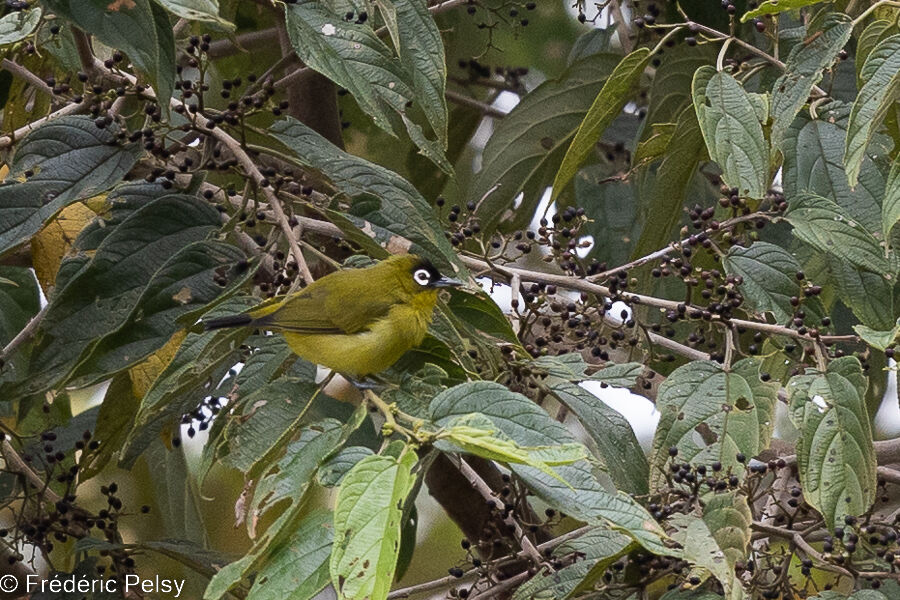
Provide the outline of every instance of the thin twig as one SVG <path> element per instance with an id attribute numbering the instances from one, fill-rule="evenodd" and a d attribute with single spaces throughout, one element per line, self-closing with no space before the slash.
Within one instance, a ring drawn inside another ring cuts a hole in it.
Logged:
<path id="1" fill-rule="evenodd" d="M 473 596 L 470 596 L 471 600 L 485 600 L 500 595 L 509 590 L 519 585 L 528 579 L 532 575 L 526 571 L 501 581 L 484 591 Z"/>
<path id="2" fill-rule="evenodd" d="M 828 562 L 823 555 L 813 548 L 804 538 L 803 532 L 790 530 L 765 524 L 755 520 L 751 525 L 751 529 L 790 540 L 792 544 L 801 550 L 812 560 L 817 564 L 818 568 L 845 576 L 853 579 L 854 577 L 852 573 L 846 569 Z"/>
<path id="3" fill-rule="evenodd" d="M 490 487 L 481 477 L 463 458 L 453 455 L 447 455 L 450 459 L 457 467 L 466 480 L 488 501 L 497 501 L 495 494 Z M 513 527 L 516 537 L 519 542 L 524 553 L 536 566 L 540 566 L 543 562 L 541 554 L 525 534 L 520 525 L 510 514 L 505 520 L 505 523 Z"/>
<path id="4" fill-rule="evenodd" d="M 624 292 L 616 295 L 607 287 L 564 274 L 554 274 L 509 266 L 502 266 L 469 256 L 462 256 L 462 260 L 470 267 L 485 272 L 496 272 L 506 276 L 519 275 L 523 281 L 550 284 L 565 288 L 584 292 L 632 304 L 649 306 L 669 311 L 678 311 L 683 308 L 690 310 L 703 308 L 694 306 L 686 306 L 681 302 L 640 294 Z M 808 334 L 802 334 L 788 327 L 740 319 L 729 318 L 727 321 L 714 314 L 711 323 L 730 324 L 748 329 L 810 341 L 818 340 L 824 343 L 839 342 L 857 342 L 859 337 L 852 335 L 825 335 L 815 338 Z"/>
<path id="5" fill-rule="evenodd" d="M 50 305 L 46 304 L 26 325 L 0 352 L 0 361 L 4 360 L 20 345 L 31 337 L 44 318 Z"/>
<path id="6" fill-rule="evenodd" d="M 2 454 L 7 470 L 18 473 L 24 477 L 28 483 L 38 490 L 44 501 L 51 503 L 55 503 L 63 499 L 59 495 L 48 486 L 46 481 L 33 471 L 30 467 L 21 457 L 3 433 L 3 439 L 0 443 L 0 454 Z"/>
<path id="7" fill-rule="evenodd" d="M 467 107 L 476 109 L 486 116 L 503 119 L 508 114 L 489 104 L 480 101 L 466 95 L 455 92 L 448 89 L 445 93 L 447 99 L 456 104 Z"/>
<path id="8" fill-rule="evenodd" d="M 608 4 L 611 15 L 614 21 L 618 24 L 617 31 L 618 37 L 623 50 L 627 54 L 633 50 L 634 46 L 634 42 L 631 38 L 631 30 L 629 24 L 625 19 L 618 0 L 610 0 Z"/>
<path id="9" fill-rule="evenodd" d="M 25 80 L 39 90 L 49 95 L 52 95 L 52 88 L 46 82 L 26 68 L 4 57 L 0 63 L 0 67 Z"/>

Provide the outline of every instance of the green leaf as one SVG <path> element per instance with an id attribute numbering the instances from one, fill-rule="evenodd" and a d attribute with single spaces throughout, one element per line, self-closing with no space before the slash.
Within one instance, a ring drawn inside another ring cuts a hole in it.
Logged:
<path id="1" fill-rule="evenodd" d="M 396 5 L 398 21 L 403 16 L 405 26 L 397 32 L 401 42 L 401 58 L 397 58 L 369 24 L 349 22 L 345 19 L 343 5 L 315 0 L 301 0 L 285 7 L 286 27 L 295 51 L 307 66 L 321 73 L 351 93 L 363 111 L 370 116 L 378 127 L 395 135 L 405 127 L 413 140 L 429 158 L 437 158 L 437 164 L 444 164 L 443 149 L 446 144 L 446 105 L 443 96 L 444 73 L 443 64 L 443 44 L 429 13 L 419 0 L 408 0 Z M 424 104 L 438 102 L 437 106 L 422 107 L 438 135 L 438 143 L 433 147 L 414 123 L 406 117 L 407 103 L 420 101 Z M 434 46 L 436 34 L 439 50 Z M 430 43 L 424 42 L 426 33 Z M 435 55 L 428 55 L 434 49 Z"/>
<path id="2" fill-rule="evenodd" d="M 188 540 L 204 547 L 209 545 L 203 521 L 204 513 L 200 509 L 200 498 L 195 479 L 188 469 L 184 446 L 170 449 L 157 438 L 143 455 L 147 468 L 147 480 L 151 484 L 156 504 L 159 508 L 161 527 L 157 526 L 162 537 L 175 537 Z"/>
<path id="3" fill-rule="evenodd" d="M 358 424 L 361 411 L 357 411 L 353 424 L 344 425 L 335 419 L 327 418 L 308 425 L 302 428 L 297 439 L 288 446 L 284 455 L 279 461 L 267 464 L 265 471 L 253 490 L 252 501 L 246 511 L 249 518 L 247 524 L 251 537 L 255 537 L 255 525 L 263 515 L 284 499 L 295 499 L 294 508 L 298 510 L 302 503 L 298 501 L 314 482 L 315 475 L 322 464 L 335 450 L 339 448 Z M 293 433 L 296 435 L 296 426 Z"/>
<path id="4" fill-rule="evenodd" d="M 532 491 L 544 501 L 578 519 L 591 523 L 603 523 L 627 534 L 650 551 L 666 554 L 672 553 L 664 543 L 666 535 L 645 509 L 624 493 L 614 495 L 607 492 L 594 475 L 588 463 L 580 461 L 574 464 L 553 467 L 554 471 L 564 480 L 565 484 L 535 468 L 524 465 L 510 465 Z M 448 423 L 457 417 L 479 412 L 491 419 L 496 427 L 511 439 L 523 446 L 548 446 L 575 441 L 566 428 L 529 399 L 494 382 L 472 382 L 455 386 L 441 393 L 432 400 L 429 410 L 433 421 L 440 426 Z"/>
<path id="5" fill-rule="evenodd" d="M 414 483 L 411 471 L 417 460 L 416 452 L 405 448 L 399 457 L 374 455 L 363 459 L 348 473 L 338 492 L 334 515 L 335 540 L 330 562 L 331 579 L 340 600 L 385 600 L 392 584 L 398 556 L 401 527 L 402 506 Z"/>
<path id="6" fill-rule="evenodd" d="M 270 555 L 277 566 L 290 558 L 273 555 L 273 549 L 284 548 L 283 544 L 293 536 L 303 534 L 311 538 L 316 534 L 313 530 L 321 524 L 314 516 L 311 520 L 302 516 L 305 495 L 313 481 L 319 467 L 346 439 L 359 424 L 359 418 L 354 418 L 343 426 L 332 418 L 302 429 L 297 440 L 288 447 L 284 457 L 265 475 L 258 485 L 253 498 L 254 506 L 248 509 L 252 516 L 247 525 L 254 531 L 259 514 L 288 498 L 292 501 L 262 533 L 255 538 L 253 546 L 244 556 L 221 569 L 211 580 L 204 594 L 204 600 L 217 600 L 254 571 L 260 569 Z"/>
<path id="7" fill-rule="evenodd" d="M 457 273 L 466 272 L 446 238 L 443 229 L 429 205 L 412 185 L 394 172 L 360 158 L 344 152 L 298 121 L 288 118 L 272 125 L 269 133 L 291 149 L 299 161 L 308 167 L 319 170 L 330 179 L 339 190 L 354 200 L 351 213 L 413 242 L 409 250 L 431 258 L 439 268 L 453 268 Z"/>
<path id="8" fill-rule="evenodd" d="M 235 246 L 217 241 L 200 241 L 181 249 L 154 274 L 125 324 L 116 331 L 97 340 L 87 355 L 82 358 L 71 376 L 74 385 L 83 386 L 100 382 L 109 375 L 138 363 L 163 346 L 175 332 L 183 328 L 184 321 L 204 310 L 224 294 L 233 291 L 252 275 L 252 270 L 246 269 L 242 275 L 235 267 L 245 258 L 243 252 Z M 228 283 L 224 288 L 215 282 L 217 276 L 227 277 Z"/>
<path id="9" fill-rule="evenodd" d="M 723 172 L 723 181 L 729 185 L 738 188 L 741 195 L 759 199 L 763 197 L 768 186 L 768 151 L 762 128 L 750 97 L 739 82 L 729 74 L 715 71 L 714 67 L 703 67 L 695 73 L 693 84 L 693 101 L 699 124 L 711 159 L 719 165 Z"/>
<path id="10" fill-rule="evenodd" d="M 446 81 L 446 72 L 444 44 L 439 30 L 425 0 L 393 0 L 392 4 L 396 11 L 398 27 L 397 31 L 398 53 L 402 64 L 407 73 L 411 75 L 416 104 L 424 111 L 436 135 L 441 149 L 446 148 L 448 139 L 448 113 L 445 95 Z"/>
<path id="11" fill-rule="evenodd" d="M 801 8 L 815 4 L 821 0 L 767 0 L 761 3 L 758 7 L 743 14 L 740 19 L 743 24 L 752 19 L 767 15 L 772 15 L 787 11 Z"/>
<path id="12" fill-rule="evenodd" d="M 882 205 L 882 229 L 883 239 L 889 240 L 891 231 L 900 218 L 900 161 L 894 161 L 885 186 L 885 193 Z"/>
<path id="13" fill-rule="evenodd" d="M 893 280 L 864 268 L 855 266 L 839 255 L 830 255 L 825 257 L 829 274 L 834 283 L 839 300 L 846 304 L 865 325 L 878 329 L 889 329 L 893 324 L 894 307 L 893 298 Z"/>
<path id="14" fill-rule="evenodd" d="M 38 7 L 25 10 L 12 12 L 0 18 L 0 45 L 12 44 L 24 39 L 34 31 L 40 21 L 42 14 L 42 8 Z"/>
<path id="15" fill-rule="evenodd" d="M 563 190 L 573 178 L 582 164 L 593 151 L 603 132 L 621 112 L 632 90 L 646 67 L 652 52 L 646 48 L 638 48 L 622 59 L 606 81 L 588 110 L 564 156 L 553 182 L 553 200 L 559 197 Z"/>
<path id="16" fill-rule="evenodd" d="M 500 340 L 510 343 L 518 344 L 518 340 L 510 324 L 509 320 L 500 308 L 489 295 L 483 292 L 473 293 L 452 289 L 447 304 L 448 308 L 456 317 L 480 331 Z"/>
<path id="17" fill-rule="evenodd" d="M 896 343 L 897 337 L 900 332 L 900 321 L 892 329 L 884 331 L 875 330 L 871 328 L 861 324 L 853 326 L 854 331 L 868 344 L 873 347 L 883 351 Z"/>
<path id="18" fill-rule="evenodd" d="M 660 64 L 657 68 L 650 86 L 648 111 L 645 120 L 648 125 L 655 125 L 675 122 L 685 107 L 692 105 L 692 83 L 695 72 L 703 66 L 714 64 L 716 56 L 715 47 L 709 44 L 699 44 L 695 46 L 680 46 L 677 52 L 666 52 L 662 55 Z M 641 138 L 647 139 L 648 132 L 646 128 Z"/>
<path id="19" fill-rule="evenodd" d="M 132 381 L 128 373 L 121 373 L 113 377 L 104 397 L 98 413 L 96 429 L 93 433 L 95 438 L 104 441 L 96 451 L 86 453 L 79 463 L 79 475 L 87 480 L 98 474 L 121 449 L 130 432 L 141 401 L 135 394 L 132 388 Z"/>
<path id="20" fill-rule="evenodd" d="M 318 594 L 329 582 L 329 557 L 331 553 L 333 534 L 331 523 L 331 512 L 318 509 L 306 516 L 296 531 L 278 548 L 273 551 L 272 557 L 257 574 L 246 600 L 267 600 L 275 597 L 284 600 L 309 600 Z"/>
<path id="21" fill-rule="evenodd" d="M 855 54 L 855 64 L 857 76 L 857 87 L 861 88 L 864 82 L 861 76 L 864 64 L 875 47 L 884 39 L 889 36 L 898 32 L 896 25 L 891 21 L 883 19 L 873 20 L 862 32 L 857 41 L 857 46 Z"/>
<path id="22" fill-rule="evenodd" d="M 214 23 L 222 27 L 227 30 L 234 30 L 235 25 L 224 19 L 219 16 L 219 11 L 218 0 L 153 0 L 173 14 L 186 20 L 208 22 Z"/>
<path id="23" fill-rule="evenodd" d="M 147 75 L 161 105 L 167 107 L 174 86 L 175 70 L 175 47 L 172 26 L 165 11 L 150 0 L 130 0 L 126 2 L 111 2 L 107 0 L 44 0 L 43 4 L 54 13 L 71 21 L 111 48 L 119 49 L 126 53 L 136 67 Z"/>
<path id="24" fill-rule="evenodd" d="M 753 518 L 747 499 L 742 493 L 728 492 L 719 494 L 708 495 L 705 499 L 705 505 L 703 511 L 703 519 L 721 551 L 724 553 L 729 570 L 733 573 L 737 563 L 746 559 L 751 539 L 751 533 L 750 528 Z"/>
<path id="25" fill-rule="evenodd" d="M 588 365 L 580 354 L 576 352 L 553 356 L 549 355 L 536 358 L 528 362 L 529 368 L 556 378 L 569 382 L 598 381 L 611 386 L 628 388 L 634 386 L 637 378 L 643 370 L 643 364 L 636 363 L 609 364 L 601 368 L 597 369 L 595 365 Z M 589 370 L 594 372 L 588 374 Z"/>
<path id="26" fill-rule="evenodd" d="M 165 196 L 136 211 L 105 239 L 89 262 L 57 292 L 38 331 L 31 372 L 22 385 L 24 389 L 37 390 L 53 384 L 71 373 L 74 366 L 103 341 L 139 316 L 135 311 L 144 310 L 149 314 L 181 307 L 179 298 L 190 300 L 191 294 L 178 296 L 180 288 L 170 289 L 174 274 L 179 274 L 182 257 L 189 275 L 194 277 L 198 265 L 201 270 L 208 267 L 207 260 L 218 261 L 221 256 L 199 257 L 190 249 L 179 252 L 217 227 L 219 220 L 217 212 L 195 198 L 187 196 Z M 209 300 L 222 290 L 204 277 L 202 282 L 192 281 L 190 285 L 203 287 L 190 289 L 202 300 Z M 164 327 L 168 331 L 156 339 L 160 347 L 179 326 L 164 321 L 153 325 Z M 224 254 L 228 262 L 236 257 L 233 247 Z M 157 346 L 143 349 L 149 355 Z"/>
<path id="27" fill-rule="evenodd" d="M 181 416 L 196 407 L 204 396 L 208 394 L 207 387 L 214 384 L 239 358 L 239 346 L 247 332 L 238 328 L 195 333 L 188 333 L 172 360 L 157 377 L 143 399 L 131 430 L 120 452 L 120 467 L 129 468 L 140 455 L 166 427 L 171 427 L 173 423 L 180 423 Z M 220 316 L 237 313 L 253 305 L 253 299 L 240 297 L 229 299 L 208 316 Z"/>
<path id="28" fill-rule="evenodd" d="M 460 416 L 443 425 L 436 438 L 439 442 L 444 440 L 468 453 L 487 459 L 512 464 L 520 464 L 534 467 L 551 476 L 565 482 L 549 467 L 574 463 L 587 457 L 586 449 L 580 443 L 569 443 L 541 446 L 521 446 L 510 440 L 497 430 L 489 418 L 479 413 L 472 413 L 467 415 Z M 444 447 L 438 442 L 438 448 L 447 451 L 453 451 L 453 446 Z"/>
<path id="29" fill-rule="evenodd" d="M 852 32 L 852 23 L 849 17 L 841 13 L 828 13 L 817 33 L 812 31 L 808 43 L 801 42 L 793 47 L 785 63 L 785 71 L 773 84 L 771 112 L 774 117 L 770 137 L 773 153 L 779 149 L 782 138 L 800 109 L 807 100 L 812 89 L 822 79 L 823 71 L 835 64 L 839 52 L 849 40 Z"/>
<path id="30" fill-rule="evenodd" d="M 710 572 L 721 583 L 727 599 L 742 599 L 740 579 L 736 577 L 728 557 L 714 535 L 709 522 L 704 518 L 691 514 L 677 514 L 668 522 L 677 529 L 672 537 L 683 547 L 683 558 L 693 566 L 693 573 L 700 569 Z M 746 515 L 731 510 L 727 515 L 720 515 L 711 522 L 725 525 L 728 518 L 727 526 L 749 528 L 749 521 L 745 524 L 742 518 Z M 749 541 L 749 530 L 746 535 Z"/>
<path id="31" fill-rule="evenodd" d="M 866 378 L 856 357 L 843 357 L 830 363 L 825 373 L 816 372 L 792 377 L 787 386 L 791 419 L 800 432 L 797 448 L 798 468 L 805 499 L 823 515 L 830 530 L 842 522 L 845 515 L 857 516 L 867 511 L 874 501 L 877 486 L 876 463 L 870 420 L 865 407 Z"/>
<path id="32" fill-rule="evenodd" d="M 795 236 L 820 251 L 830 254 L 883 277 L 891 278 L 892 268 L 884 255 L 884 251 L 876 239 L 859 223 L 847 215 L 838 204 L 831 200 L 813 193 L 805 192 L 791 198 L 788 209 L 783 217 L 794 227 Z"/>
<path id="33" fill-rule="evenodd" d="M 219 462 L 243 472 L 247 478 L 253 478 L 258 468 L 269 463 L 273 457 L 295 433 L 297 425 L 306 414 L 312 402 L 320 392 L 316 384 L 289 377 L 281 377 L 251 392 L 243 403 L 244 411 L 227 424 L 222 435 L 228 443 L 218 451 Z"/>
<path id="34" fill-rule="evenodd" d="M 617 532 L 601 528 L 595 528 L 573 540 L 563 543 L 555 549 L 553 555 L 560 558 L 575 555 L 579 557 L 575 563 L 553 572 L 543 570 L 517 588 L 511 600 L 561 600 L 575 595 L 577 589 L 587 589 L 595 583 L 612 563 L 631 550 L 635 549 L 636 545 L 630 538 Z"/>
<path id="35" fill-rule="evenodd" d="M 851 186 L 856 186 L 867 147 L 900 92 L 900 34 L 895 34 L 879 42 L 866 60 L 860 75 L 864 83 L 853 104 L 848 124 L 843 163 L 847 172 L 847 178 Z"/>
<path id="36" fill-rule="evenodd" d="M 167 309 L 173 304 L 178 305 L 177 292 L 168 288 L 183 256 L 179 251 L 205 236 L 219 225 L 218 211 L 192 197 L 174 195 L 161 198 L 142 207 L 123 222 L 102 242 L 90 262 L 55 295 L 37 333 L 31 373 L 22 384 L 23 389 L 36 391 L 54 384 L 71 373 L 74 366 L 94 349 L 106 335 L 114 333 L 138 316 L 135 312 L 144 300 L 156 302 L 156 307 Z M 209 287 L 197 296 L 208 299 L 208 295 L 222 290 L 209 281 L 204 281 Z M 169 334 L 157 339 L 163 344 L 177 327 L 168 322 Z M 142 308 L 152 314 L 156 311 L 151 303 Z"/>
<path id="37" fill-rule="evenodd" d="M 732 370 L 743 378 L 752 390 L 754 403 L 756 408 L 759 427 L 759 446 L 760 450 L 768 448 L 770 444 L 775 425 L 776 418 L 775 413 L 778 402 L 778 393 L 781 386 L 776 376 L 767 382 L 762 381 L 760 377 L 763 364 L 758 358 L 746 358 L 738 361 L 732 365 Z"/>
<path id="38" fill-rule="evenodd" d="M 559 401 L 570 409 L 579 419 L 595 443 L 602 459 L 617 489 L 635 495 L 642 495 L 648 492 L 649 469 L 647 460 L 630 424 L 622 415 L 607 405 L 596 396 L 583 388 L 566 381 L 551 382 L 547 387 L 548 391 Z"/>
<path id="39" fill-rule="evenodd" d="M 695 465 L 708 465 L 717 461 L 740 476 L 745 466 L 735 458 L 740 452 L 749 458 L 760 452 L 760 412 L 756 405 L 752 390 L 742 375 L 724 370 L 721 365 L 711 361 L 694 361 L 676 369 L 658 389 L 657 407 L 661 414 L 650 459 L 651 470 L 650 477 L 651 489 L 659 489 L 666 485 L 666 470 L 670 461 L 669 450 L 673 447 L 678 448 L 678 461 Z"/>
<path id="40" fill-rule="evenodd" d="M 334 487 L 339 485 L 348 472 L 360 461 L 365 458 L 374 454 L 370 448 L 362 446 L 351 446 L 341 450 L 322 465 L 318 473 L 318 480 L 320 484 L 326 487 Z"/>
<path id="41" fill-rule="evenodd" d="M 857 187 L 851 188 L 848 182 L 842 160 L 850 107 L 839 103 L 832 103 L 819 109 L 820 119 L 812 120 L 808 113 L 800 113 L 785 135 L 783 146 L 784 156 L 784 166 L 783 179 L 785 196 L 790 199 L 804 191 L 814 192 L 837 203 L 852 218 L 858 221 L 870 232 L 881 231 L 881 203 L 884 193 L 884 176 L 878 163 L 869 157 L 864 160 Z M 872 144 L 872 154 L 886 155 L 890 147 L 875 148 L 876 144 Z"/>
<path id="42" fill-rule="evenodd" d="M 24 242 L 40 230 L 47 221 L 64 207 L 78 200 L 94 196 L 112 187 L 131 169 L 142 151 L 134 143 L 123 147 L 114 144 L 117 129 L 114 125 L 103 129 L 97 128 L 92 119 L 84 116 L 63 116 L 45 123 L 32 131 L 18 144 L 10 165 L 10 174 L 5 183 L 0 184 L 0 255 Z M 25 179 L 26 170 L 35 172 Z M 21 182 L 14 178 L 24 178 Z"/>
<path id="43" fill-rule="evenodd" d="M 795 275 L 803 269 L 791 254 L 782 248 L 771 243 L 758 241 L 747 248 L 737 245 L 731 247 L 723 260 L 723 265 L 728 276 L 740 276 L 744 280 L 740 286 L 741 292 L 752 308 L 761 313 L 771 312 L 778 323 L 785 323 L 792 318 L 794 310 L 790 303 L 790 297 L 801 297 L 801 289 Z"/>
<path id="44" fill-rule="evenodd" d="M 677 119 L 676 127 L 652 182 L 652 189 L 641 216 L 644 227 L 632 253 L 635 258 L 651 253 L 666 245 L 671 239 L 682 219 L 682 206 L 686 199 L 699 164 L 706 156 L 704 142 L 695 111 L 691 105 L 682 110 Z"/>
<path id="45" fill-rule="evenodd" d="M 0 348 L 5 347 L 28 323 L 40 309 L 40 290 L 36 279 L 31 270 L 23 267 L 0 266 L 0 274 L 9 284 L 0 285 Z M 2 368 L 13 376 L 18 372 L 27 369 L 26 358 L 21 351 L 11 356 L 5 357 L 6 363 Z"/>
<path id="46" fill-rule="evenodd" d="M 844 166 L 847 170 L 847 178 L 851 186 L 856 186 L 866 153 L 866 149 L 900 92 L 900 33 L 886 38 L 879 42 L 867 59 L 859 75 L 864 82 L 850 112 L 850 120 L 847 125 L 847 141 L 844 147 Z"/>
<path id="47" fill-rule="evenodd" d="M 576 62 L 557 79 L 544 82 L 522 98 L 519 103 L 495 128 L 484 149 L 482 167 L 473 180 L 471 190 L 466 196 L 479 203 L 475 211 L 484 232 L 491 233 L 512 214 L 511 208 L 514 200 L 521 192 L 523 197 L 516 211 L 530 218 L 545 190 L 552 182 L 569 141 L 574 135 L 602 86 L 618 62 L 619 57 L 612 54 L 597 54 Z"/>

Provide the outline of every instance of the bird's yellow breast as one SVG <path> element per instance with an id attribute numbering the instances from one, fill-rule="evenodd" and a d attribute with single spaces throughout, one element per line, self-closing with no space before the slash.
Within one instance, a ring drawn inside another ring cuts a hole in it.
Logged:
<path id="1" fill-rule="evenodd" d="M 385 370 L 398 360 L 405 352 L 420 344 L 425 337 L 437 297 L 437 290 L 418 293 L 408 302 L 399 303 L 391 307 L 386 316 L 377 320 L 364 330 L 357 333 L 347 334 L 309 334 L 284 331 L 283 335 L 293 351 L 302 358 L 329 368 L 338 372 L 358 378 Z"/>

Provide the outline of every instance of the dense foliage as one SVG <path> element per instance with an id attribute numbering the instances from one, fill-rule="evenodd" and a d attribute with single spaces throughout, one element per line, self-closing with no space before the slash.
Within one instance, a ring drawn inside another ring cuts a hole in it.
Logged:
<path id="1" fill-rule="evenodd" d="M 0 186 L 0 405 L 2 420 L 0 570 L 23 581 L 35 573 L 124 580 L 131 575 L 183 578 L 190 597 L 307 600 L 323 593 L 350 600 L 416 597 L 677 600 L 796 598 L 879 600 L 899 598 L 900 438 L 874 442 L 878 407 L 896 408 L 894 348 L 900 329 L 897 294 L 900 191 L 900 3 L 892 0 L 683 0 L 607 0 L 599 5 L 558 0 L 6 0 L 0 19 L 3 182 Z M 203 331 L 198 318 L 233 314 L 332 272 L 403 251 L 426 256 L 445 273 L 484 284 L 443 294 L 426 341 L 360 393 L 294 356 L 281 337 L 247 329 Z M 653 400 L 660 417 L 647 453 L 626 418 L 603 401 L 619 387 Z M 418 506 L 438 506 L 462 532 L 438 540 L 441 559 L 422 567 Z M 91 598 L 120 597 L 120 590 L 88 592 Z M 507 311 L 493 301 L 512 292 Z"/>

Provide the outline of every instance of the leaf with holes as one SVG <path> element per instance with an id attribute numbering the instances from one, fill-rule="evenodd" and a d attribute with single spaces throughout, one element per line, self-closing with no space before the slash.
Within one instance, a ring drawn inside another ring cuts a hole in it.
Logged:
<path id="1" fill-rule="evenodd" d="M 857 516 L 867 511 L 874 501 L 877 487 L 876 460 L 869 417 L 865 405 L 866 380 L 859 362 L 855 357 L 844 357 L 832 361 L 825 372 L 811 372 L 793 377 L 787 384 L 791 420 L 801 433 L 797 445 L 798 469 L 805 499 L 824 516 L 828 528 L 832 529 L 848 515 Z"/>
<path id="2" fill-rule="evenodd" d="M 715 68 L 707 66 L 697 70 L 693 82 L 693 99 L 698 121 L 711 159 L 719 165 L 723 172 L 722 178 L 729 186 L 737 187 L 741 195 L 759 199 L 765 194 L 768 182 L 768 151 L 762 128 L 751 98 L 735 78 L 725 72 L 716 72 Z"/>
<path id="3" fill-rule="evenodd" d="M 392 583 L 398 557 L 401 531 L 402 506 L 414 483 L 412 469 L 418 460 L 415 451 L 405 448 L 399 457 L 375 455 L 365 458 L 355 465 L 346 476 L 339 489 L 334 512 L 334 543 L 330 563 L 332 582 L 340 600 L 385 600 Z"/>
<path id="4" fill-rule="evenodd" d="M 257 573 L 247 596 L 247 600 L 269 600 L 273 598 L 284 600 L 309 600 L 317 595 L 330 581 L 328 562 L 332 547 L 333 531 L 330 511 L 317 510 L 304 517 L 299 526 L 283 544 L 275 549 L 263 568 Z"/>
<path id="5" fill-rule="evenodd" d="M 675 369 L 658 390 L 657 407 L 661 414 L 653 444 L 650 460 L 651 471 L 650 475 L 651 491 L 667 486 L 666 470 L 670 461 L 669 448 L 678 448 L 678 461 L 696 465 L 707 465 L 719 461 L 725 469 L 740 475 L 744 470 L 744 464 L 737 460 L 737 454 L 753 457 L 761 450 L 759 426 L 760 416 L 750 386 L 740 374 L 725 371 L 718 363 L 710 361 L 695 361 Z"/>

